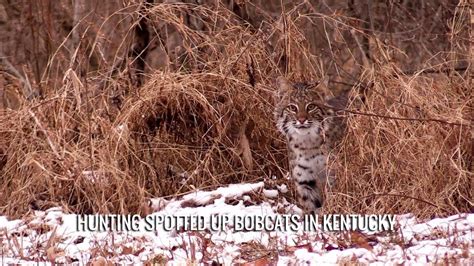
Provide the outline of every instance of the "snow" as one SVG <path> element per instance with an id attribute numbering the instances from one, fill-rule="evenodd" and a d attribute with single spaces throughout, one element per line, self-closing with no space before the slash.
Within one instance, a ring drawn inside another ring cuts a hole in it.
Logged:
<path id="1" fill-rule="evenodd" d="M 277 185 L 278 190 L 282 193 L 287 193 L 288 191 L 288 189 L 286 185 L 284 184 L 280 184 L 282 185 Z"/>
<path id="2" fill-rule="evenodd" d="M 206 264 L 214 261 L 226 265 L 238 262 L 250 262 L 258 259 L 260 263 L 283 265 L 291 264 L 332 265 L 341 263 L 386 264 L 404 264 L 445 263 L 468 264 L 474 262 L 474 214 L 462 214 L 422 221 L 410 214 L 395 216 L 397 230 L 384 232 L 352 231 L 332 232 L 326 231 L 319 225 L 312 231 L 305 230 L 300 209 L 280 197 L 280 192 L 287 191 L 286 186 L 279 186 L 275 189 L 264 189 L 264 182 L 250 184 L 235 184 L 209 191 L 197 191 L 186 195 L 179 199 L 151 199 L 149 203 L 154 212 L 145 219 L 136 216 L 136 230 L 100 231 L 88 231 L 78 230 L 77 222 L 85 216 L 64 213 L 60 208 L 52 208 L 45 211 L 36 211 L 20 220 L 10 220 L 0 215 L 0 244 L 2 248 L 1 264 L 35 263 L 74 263 L 85 264 L 93 262 L 107 262 L 124 264 L 167 263 L 173 265 L 194 262 Z M 193 224 L 203 226 L 200 230 L 190 229 Z M 266 230 L 279 224 L 278 230 Z M 144 230 L 151 225 L 153 230 Z"/>
<path id="3" fill-rule="evenodd" d="M 270 198 L 274 198 L 278 197 L 278 190 L 269 190 L 265 189 L 264 188 L 263 193 L 266 196 L 264 197 Z"/>

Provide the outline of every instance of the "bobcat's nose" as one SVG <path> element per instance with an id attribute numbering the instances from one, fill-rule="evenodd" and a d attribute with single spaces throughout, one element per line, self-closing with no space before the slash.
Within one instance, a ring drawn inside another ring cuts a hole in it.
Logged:
<path id="1" fill-rule="evenodd" d="M 297 116 L 297 121 L 301 123 L 302 124 L 304 124 L 307 120 L 308 119 L 304 116 L 299 116 L 298 118 Z"/>

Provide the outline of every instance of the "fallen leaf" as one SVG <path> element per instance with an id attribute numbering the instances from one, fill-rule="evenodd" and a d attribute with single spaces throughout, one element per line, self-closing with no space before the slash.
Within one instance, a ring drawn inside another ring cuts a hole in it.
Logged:
<path id="1" fill-rule="evenodd" d="M 96 258 L 91 262 L 91 264 L 89 265 L 94 266 L 112 266 L 113 264 L 109 261 L 103 257 L 101 256 L 100 256 Z"/>
<path id="2" fill-rule="evenodd" d="M 271 265 L 271 261 L 266 257 L 262 257 L 262 258 L 242 264 L 244 266 L 262 266 Z"/>
<path id="3" fill-rule="evenodd" d="M 58 250 L 57 248 L 53 247 L 49 247 L 46 251 L 47 258 L 50 262 L 54 264 L 57 258 L 65 255 L 64 251 Z"/>
<path id="4" fill-rule="evenodd" d="M 133 248 L 131 247 L 124 246 L 123 245 L 121 254 L 124 255 L 128 255 L 133 254 Z"/>
<path id="5" fill-rule="evenodd" d="M 367 236 L 360 232 L 354 231 L 355 232 L 351 232 L 350 237 L 351 235 L 351 242 L 357 246 L 357 247 L 364 248 L 371 251 L 373 250 L 373 247 L 369 244 Z"/>

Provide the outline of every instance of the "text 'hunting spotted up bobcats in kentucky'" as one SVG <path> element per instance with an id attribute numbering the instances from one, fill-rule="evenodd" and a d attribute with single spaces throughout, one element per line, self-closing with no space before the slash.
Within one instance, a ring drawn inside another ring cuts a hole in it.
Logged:
<path id="1" fill-rule="evenodd" d="M 316 83 L 291 83 L 283 77 L 278 77 L 277 82 L 278 89 L 276 95 L 275 116 L 278 128 L 285 136 L 287 140 L 290 174 L 295 183 L 301 208 L 306 212 L 317 212 L 323 203 L 323 193 L 325 185 L 334 183 L 334 174 L 327 167 L 327 161 L 329 152 L 337 143 L 341 139 L 345 125 L 344 117 L 337 110 L 344 109 L 347 102 L 347 96 L 328 97 L 328 78 Z"/>

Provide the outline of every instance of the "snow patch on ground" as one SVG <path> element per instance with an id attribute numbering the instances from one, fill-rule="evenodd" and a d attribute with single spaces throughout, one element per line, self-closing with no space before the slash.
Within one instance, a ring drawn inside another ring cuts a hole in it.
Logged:
<path id="1" fill-rule="evenodd" d="M 474 214 L 461 214 L 422 222 L 409 214 L 396 216 L 397 230 L 393 232 L 375 232 L 371 233 L 358 231 L 338 232 L 326 232 L 319 227 L 314 231 L 305 231 L 300 227 L 294 231 L 236 231 L 235 219 L 228 222 L 223 230 L 213 231 L 209 230 L 197 231 L 175 229 L 167 231 L 159 227 L 155 231 L 77 232 L 76 223 L 79 216 L 72 214 L 64 214 L 60 208 L 53 208 L 45 211 L 38 211 L 20 220 L 9 220 L 5 217 L 0 216 L 0 244 L 2 249 L 1 264 L 11 264 L 40 262 L 85 264 L 91 262 L 105 262 L 134 264 L 147 262 L 154 263 L 187 263 L 191 262 L 206 263 L 215 262 L 228 265 L 238 262 L 273 263 L 280 265 L 300 263 L 319 264 L 336 264 L 344 262 L 352 262 L 381 264 L 460 263 L 471 263 L 474 257 Z M 231 217 L 242 216 L 268 216 L 277 217 L 283 209 L 288 214 L 300 214 L 299 208 L 287 202 L 279 193 L 287 190 L 286 186 L 279 187 L 275 190 L 265 190 L 263 182 L 252 184 L 236 184 L 210 191 L 196 191 L 176 200 L 154 199 L 150 200 L 150 206 L 154 211 L 150 217 L 177 216 L 200 216 L 209 217 L 218 215 Z M 140 220 L 140 229 L 145 227 L 144 220 Z"/>

